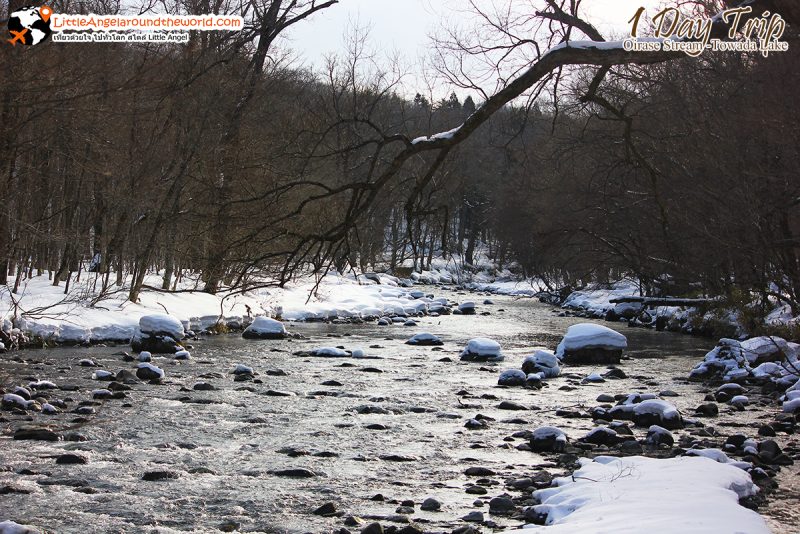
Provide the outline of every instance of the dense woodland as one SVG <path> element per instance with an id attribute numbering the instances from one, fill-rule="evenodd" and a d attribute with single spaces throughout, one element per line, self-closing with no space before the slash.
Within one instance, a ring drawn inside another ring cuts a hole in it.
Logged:
<path id="1" fill-rule="evenodd" d="M 434 258 L 455 256 L 474 264 L 476 250 L 485 250 L 496 264 L 544 279 L 554 287 L 632 276 L 641 280 L 646 291 L 677 295 L 781 297 L 800 314 L 800 110 L 795 102 L 800 73 L 796 24 L 787 30 L 790 52 L 773 54 L 707 53 L 698 58 L 655 57 L 650 61 L 591 57 L 579 68 L 571 58 L 531 84 L 523 95 L 506 103 L 461 82 L 445 99 L 421 88 L 413 99 L 399 89 L 397 68 L 372 61 L 363 38 L 353 37 L 349 53 L 331 61 L 325 73 L 296 69 L 280 38 L 294 24 L 313 24 L 317 11 L 336 8 L 333 2 L 263 0 L 243 4 L 188 1 L 166 7 L 177 12 L 245 13 L 246 31 L 193 33 L 188 44 L 41 45 L 27 49 L 6 47 L 0 57 L 0 115 L 0 283 L 16 288 L 26 278 L 47 272 L 55 284 L 65 284 L 83 268 L 98 272 L 102 291 L 129 283 L 129 299 L 136 300 L 148 272 L 163 271 L 163 289 L 173 288 L 180 273 L 195 272 L 208 292 L 272 280 L 281 283 L 307 270 L 390 270 L 410 261 L 416 269 L 427 269 Z M 570 18 L 575 1 L 540 3 L 552 15 L 539 21 L 542 50 L 570 35 L 593 32 Z M 120 8 L 115 3 L 54 1 L 55 12 L 113 13 Z M 409 140 L 458 127 L 464 121 L 476 123 L 452 141 L 431 141 L 432 151 Z M 697 12 L 714 13 L 722 4 L 697 2 Z M 520 41 L 512 45 L 530 56 L 532 43 Z M 461 45 L 461 54 L 489 53 Z M 456 53 L 455 47 L 440 45 L 439 54 Z"/>

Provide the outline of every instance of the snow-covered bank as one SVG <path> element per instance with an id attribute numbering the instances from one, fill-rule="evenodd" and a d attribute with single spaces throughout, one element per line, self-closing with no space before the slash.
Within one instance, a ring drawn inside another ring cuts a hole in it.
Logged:
<path id="1" fill-rule="evenodd" d="M 609 284 L 591 284 L 585 288 L 571 292 L 561 304 L 561 307 L 587 317 L 602 318 L 611 321 L 626 321 L 635 326 L 653 326 L 670 331 L 691 334 L 714 335 L 731 335 L 744 339 L 749 334 L 741 322 L 738 312 L 732 309 L 717 309 L 710 311 L 704 311 L 694 306 L 662 305 L 650 305 L 638 302 L 611 302 L 620 299 L 639 296 L 639 285 L 630 280 L 624 280 Z M 793 316 L 788 305 L 775 304 L 774 309 L 764 318 L 764 327 L 780 327 L 800 325 L 800 316 Z M 662 299 L 668 302 L 674 299 Z"/>
<path id="2" fill-rule="evenodd" d="M 602 456 L 592 459 L 580 459 L 581 468 L 570 476 L 554 480 L 554 487 L 536 491 L 533 496 L 542 503 L 535 507 L 538 514 L 547 515 L 546 526 L 509 531 L 516 534 L 546 533 L 551 534 L 580 532 L 586 534 L 605 532 L 626 533 L 730 533 L 766 534 L 770 532 L 763 518 L 755 512 L 739 505 L 738 499 L 755 495 L 758 491 L 747 472 L 732 465 L 701 457 L 684 457 L 668 459 L 655 459 L 638 456 L 622 458 Z"/>
<path id="3" fill-rule="evenodd" d="M 64 296 L 64 287 L 52 286 L 46 276 L 35 277 L 23 284 L 18 294 L 12 294 L 7 286 L 0 287 L 0 318 L 5 332 L 10 333 L 15 329 L 29 339 L 60 343 L 126 342 L 137 333 L 140 318 L 155 313 L 167 313 L 181 322 L 186 330 L 201 332 L 220 323 L 228 328 L 241 329 L 258 316 L 278 317 L 285 321 L 342 320 L 372 319 L 383 316 L 410 316 L 428 313 L 449 312 L 447 299 L 432 299 L 421 290 L 400 286 L 404 282 L 388 275 L 341 276 L 330 274 L 318 281 L 309 276 L 282 288 L 262 288 L 241 294 L 223 292 L 213 295 L 193 290 L 194 284 L 188 281 L 176 292 L 161 292 L 147 289 L 143 290 L 137 303 L 126 301 L 127 291 L 122 288 L 91 305 L 96 295 L 92 292 L 93 277 L 85 275 L 80 283 L 73 282 L 69 294 Z M 155 276 L 146 282 L 153 286 L 159 285 L 159 278 Z"/>

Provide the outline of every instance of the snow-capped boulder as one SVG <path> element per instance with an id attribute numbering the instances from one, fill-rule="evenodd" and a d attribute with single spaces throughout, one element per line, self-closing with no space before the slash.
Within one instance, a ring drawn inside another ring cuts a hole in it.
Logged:
<path id="1" fill-rule="evenodd" d="M 782 361 L 786 358 L 791 358 L 797 354 L 794 349 L 785 339 L 775 336 L 762 336 L 753 338 L 740 342 L 740 346 L 742 353 L 750 366 L 757 366 L 766 362 L 777 362 Z"/>
<path id="2" fill-rule="evenodd" d="M 516 369 L 508 369 L 501 373 L 498 379 L 498 385 L 505 386 L 522 386 L 526 384 L 527 376 L 523 371 Z"/>
<path id="3" fill-rule="evenodd" d="M 2 398 L 2 407 L 8 409 L 17 408 L 25 410 L 31 405 L 32 401 L 28 400 L 17 394 L 11 393 L 5 393 Z"/>
<path id="4" fill-rule="evenodd" d="M 137 365 L 136 375 L 139 379 L 146 380 L 158 380 L 163 379 L 165 375 L 164 370 L 156 366 L 146 362 L 142 362 Z"/>
<path id="5" fill-rule="evenodd" d="M 615 364 L 620 362 L 622 352 L 627 346 L 627 339 L 622 334 L 602 325 L 591 323 L 580 323 L 569 327 L 566 334 L 558 346 L 555 353 L 557 357 L 570 364 Z"/>
<path id="6" fill-rule="evenodd" d="M 652 399 L 633 405 L 633 421 L 637 426 L 646 427 L 657 425 L 665 428 L 669 430 L 683 428 L 683 419 L 675 406 L 665 401 L 657 399 Z"/>
<path id="7" fill-rule="evenodd" d="M 485 338 L 475 338 L 470 340 L 460 355 L 462 361 L 477 361 L 481 362 L 488 361 L 502 361 L 504 358 L 499 343 L 491 339 Z"/>
<path id="8" fill-rule="evenodd" d="M 459 304 L 458 309 L 462 314 L 467 315 L 474 315 L 476 311 L 476 306 L 474 302 L 470 301 L 467 301 Z"/>
<path id="9" fill-rule="evenodd" d="M 154 314 L 141 317 L 139 321 L 139 331 L 131 341 L 131 347 L 135 352 L 148 351 L 154 353 L 162 353 L 173 354 L 182 348 L 178 342 L 185 337 L 183 323 L 175 317 L 164 314 Z"/>
<path id="10" fill-rule="evenodd" d="M 0 523 L 0 534 L 40 534 L 42 531 L 34 527 L 27 525 L 20 524 L 10 520 L 5 520 Z"/>
<path id="11" fill-rule="evenodd" d="M 115 379 L 115 375 L 109 371 L 103 370 L 98 370 L 93 373 L 92 378 L 93 380 L 104 381 L 112 381 Z"/>
<path id="12" fill-rule="evenodd" d="M 422 332 L 424 333 L 419 333 L 413 336 L 405 342 L 406 344 L 420 346 L 440 346 L 444 343 L 436 336 L 426 332 Z"/>
<path id="13" fill-rule="evenodd" d="M 251 377 L 255 375 L 254 369 L 252 367 L 242 364 L 236 364 L 230 373 L 236 376 L 251 376 Z"/>
<path id="14" fill-rule="evenodd" d="M 522 365 L 522 369 L 525 373 L 530 374 L 541 373 L 543 378 L 554 378 L 559 376 L 561 372 L 558 358 L 550 351 L 544 350 L 536 350 L 533 355 L 526 356 Z"/>
<path id="15" fill-rule="evenodd" d="M 246 339 L 281 339 L 286 338 L 288 334 L 283 323 L 271 318 L 260 316 L 255 318 L 251 324 L 242 332 L 242 337 Z"/>
<path id="16" fill-rule="evenodd" d="M 703 361 L 694 367 L 690 373 L 688 378 L 701 380 L 718 379 L 729 381 L 746 378 L 750 373 L 748 362 L 742 352 L 740 343 L 736 340 L 725 338 L 721 338 L 715 348 L 706 354 Z"/>
<path id="17" fill-rule="evenodd" d="M 714 397 L 717 402 L 729 402 L 734 396 L 743 395 L 746 391 L 742 386 L 736 383 L 726 383 L 717 388 Z"/>
<path id="18" fill-rule="evenodd" d="M 563 452 L 568 442 L 567 437 L 563 431 L 555 427 L 546 426 L 535 429 L 530 436 L 530 446 L 532 451 L 537 452 Z"/>
<path id="19" fill-rule="evenodd" d="M 661 445 L 665 445 L 670 447 L 675 443 L 674 437 L 668 429 L 657 425 L 651 425 L 648 430 L 645 440 L 645 443 L 652 446 L 657 447 Z"/>

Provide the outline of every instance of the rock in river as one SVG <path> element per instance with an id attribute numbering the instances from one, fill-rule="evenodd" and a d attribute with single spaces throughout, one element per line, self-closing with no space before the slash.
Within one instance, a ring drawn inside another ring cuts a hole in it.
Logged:
<path id="1" fill-rule="evenodd" d="M 565 362 L 571 364 L 619 364 L 622 352 L 627 346 L 627 339 L 622 334 L 602 325 L 591 323 L 580 323 L 569 327 L 566 334 L 558 346 L 555 354 Z"/>
<path id="2" fill-rule="evenodd" d="M 287 337 L 288 333 L 281 322 L 271 318 L 265 317 L 256 317 L 252 323 L 244 330 L 242 337 L 246 339 L 283 339 Z"/>

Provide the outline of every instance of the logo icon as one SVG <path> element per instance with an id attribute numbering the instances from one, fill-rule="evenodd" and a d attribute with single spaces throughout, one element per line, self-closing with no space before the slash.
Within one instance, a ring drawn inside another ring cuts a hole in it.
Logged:
<path id="1" fill-rule="evenodd" d="M 49 21 L 52 14 L 52 9 L 46 6 L 37 7 L 29 6 L 20 9 L 11 13 L 8 22 L 8 29 L 11 38 L 7 39 L 7 42 L 14 46 L 18 43 L 28 46 L 35 45 L 45 41 L 52 33 Z"/>

